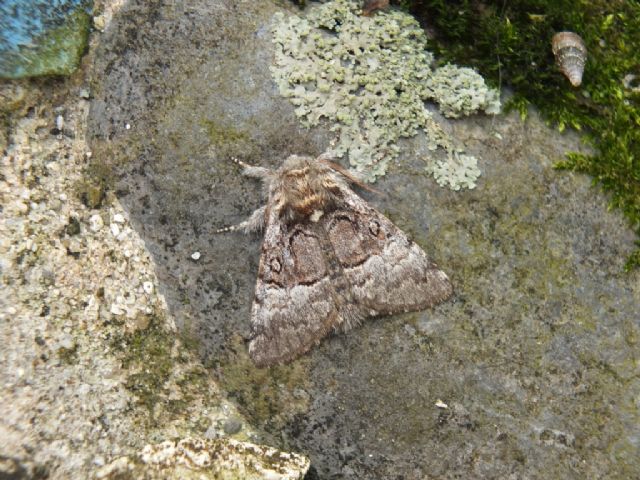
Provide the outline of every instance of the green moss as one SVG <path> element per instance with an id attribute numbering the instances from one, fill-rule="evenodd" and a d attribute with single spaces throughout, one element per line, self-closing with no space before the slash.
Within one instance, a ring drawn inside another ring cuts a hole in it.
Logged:
<path id="1" fill-rule="evenodd" d="M 304 358 L 287 365 L 280 365 L 268 368 L 256 368 L 248 356 L 242 338 L 236 336 L 230 340 L 228 356 L 220 362 L 217 369 L 220 373 L 219 380 L 223 390 L 227 392 L 231 398 L 237 401 L 244 414 L 256 424 L 264 427 L 268 425 L 272 431 L 282 426 L 296 414 L 306 411 L 308 407 L 308 398 L 304 391 L 308 377 L 308 362 Z"/>
<path id="2" fill-rule="evenodd" d="M 144 330 L 139 330 L 129 335 L 125 334 L 114 342 L 114 346 L 123 352 L 122 366 L 126 369 L 140 370 L 136 373 L 132 373 L 127 380 L 125 387 L 135 394 L 141 403 L 151 411 L 157 403 L 162 401 L 163 387 L 168 380 L 172 369 L 171 350 L 172 340 L 167 333 L 161 328 L 159 319 L 153 318 L 148 328 Z"/>
<path id="3" fill-rule="evenodd" d="M 59 358 L 63 363 L 68 365 L 72 365 L 77 363 L 78 355 L 78 347 L 75 343 L 71 348 L 61 347 L 57 350 L 57 354 Z"/>
<path id="4" fill-rule="evenodd" d="M 112 166 L 100 162 L 93 159 L 87 167 L 83 178 L 75 184 L 74 189 L 76 195 L 84 205 L 91 209 L 99 209 L 102 205 L 105 199 L 107 191 L 111 190 L 114 184 L 114 172 Z"/>
<path id="5" fill-rule="evenodd" d="M 591 175 L 594 182 L 609 194 L 610 206 L 621 211 L 633 229 L 640 234 L 640 92 L 624 85 L 623 80 L 626 75 L 640 75 L 640 3 L 619 0 L 573 1 L 518 0 L 509 2 L 494 0 L 475 2 L 467 0 L 402 0 L 401 4 L 438 31 L 432 48 L 445 60 L 472 65 L 496 85 L 509 85 L 516 92 L 507 107 L 518 109 L 524 119 L 529 104 L 535 105 L 547 119 L 561 130 L 567 127 L 583 130 L 596 151 L 593 155 L 571 154 L 556 166 L 560 169 L 570 169 Z M 556 67 L 550 46 L 552 34 L 564 30 L 574 31 L 583 37 L 589 52 L 582 85 L 579 89 L 573 88 Z M 627 270 L 640 265 L 640 248 L 627 259 Z"/>
<path id="6" fill-rule="evenodd" d="M 79 220 L 75 217 L 69 217 L 69 219 L 68 223 L 65 228 L 65 232 L 68 236 L 72 236 L 80 234 L 81 230 L 81 228 Z"/>
<path id="7" fill-rule="evenodd" d="M 224 126 L 212 120 L 205 119 L 201 121 L 201 126 L 206 129 L 209 138 L 212 144 L 217 145 L 246 141 L 248 136 L 245 132 L 240 131 L 230 126 Z"/>
<path id="8" fill-rule="evenodd" d="M 67 18 L 65 23 L 59 27 L 47 31 L 31 45 L 22 47 L 20 51 L 6 58 L 0 73 L 0 78 L 12 79 L 48 75 L 69 75 L 75 71 L 86 48 L 91 20 L 90 13 L 81 5 L 71 14 Z"/>
<path id="9" fill-rule="evenodd" d="M 248 132 L 236 129 L 231 125 L 208 119 L 202 119 L 199 124 L 206 131 L 212 147 L 216 150 L 221 157 L 231 157 L 237 155 L 241 150 L 240 146 L 250 143 L 250 136 Z M 184 140 L 179 140 L 175 145 L 179 145 Z M 228 162 L 227 168 L 232 165 L 232 162 Z"/>
<path id="10" fill-rule="evenodd" d="M 126 388 L 135 395 L 138 404 L 144 406 L 148 414 L 140 420 L 149 427 L 154 427 L 173 418 L 189 412 L 191 403 L 197 400 L 208 387 L 208 372 L 196 364 L 188 366 L 190 351 L 181 341 L 176 344 L 175 335 L 165 330 L 161 318 L 152 315 L 148 328 L 129 334 L 123 334 L 114 339 L 111 346 L 122 353 L 121 359 L 123 368 L 131 371 L 125 384 Z M 204 432 L 209 425 L 195 416 L 190 421 L 194 430 Z M 175 345 L 179 346 L 177 352 L 173 352 Z"/>

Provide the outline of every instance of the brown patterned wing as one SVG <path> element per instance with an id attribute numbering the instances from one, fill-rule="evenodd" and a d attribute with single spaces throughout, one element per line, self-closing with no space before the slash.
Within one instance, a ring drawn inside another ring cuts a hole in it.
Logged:
<path id="1" fill-rule="evenodd" d="M 435 305 L 449 298 L 454 291 L 447 276 L 434 262 L 430 261 L 425 252 L 389 220 L 349 189 L 344 189 L 345 207 L 330 213 L 321 221 L 350 286 L 350 291 L 353 301 L 358 305 L 364 316 L 373 316 L 421 310 Z"/>
<path id="2" fill-rule="evenodd" d="M 267 223 L 260 262 L 251 319 L 252 325 L 252 338 L 249 345 L 249 354 L 257 366 L 268 366 L 289 361 L 306 352 L 342 322 L 341 311 L 336 303 L 340 301 L 332 279 L 331 259 L 327 260 L 324 247 L 327 242 L 326 235 L 313 224 L 296 224 L 288 226 L 281 222 L 274 214 L 270 214 Z"/>

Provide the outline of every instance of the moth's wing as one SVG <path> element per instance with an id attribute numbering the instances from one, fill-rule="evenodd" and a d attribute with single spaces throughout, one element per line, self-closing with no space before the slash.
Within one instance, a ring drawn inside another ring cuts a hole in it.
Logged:
<path id="1" fill-rule="evenodd" d="M 257 366 L 266 366 L 287 362 L 306 352 L 337 326 L 341 321 L 341 315 L 336 305 L 335 291 L 323 248 L 323 238 L 318 238 L 318 234 L 312 226 L 293 225 L 287 226 L 271 212 L 268 216 L 262 250 L 251 317 L 252 327 L 252 338 L 249 344 L 249 354 Z"/>
<path id="2" fill-rule="evenodd" d="M 351 287 L 351 296 L 365 316 L 373 316 L 421 310 L 440 303 L 452 295 L 453 289 L 449 279 L 416 243 L 408 239 L 406 235 L 387 218 L 368 204 L 350 189 L 344 188 L 342 192 L 345 203 L 343 207 L 328 214 L 322 221 L 336 256 L 341 264 L 345 275 Z"/>

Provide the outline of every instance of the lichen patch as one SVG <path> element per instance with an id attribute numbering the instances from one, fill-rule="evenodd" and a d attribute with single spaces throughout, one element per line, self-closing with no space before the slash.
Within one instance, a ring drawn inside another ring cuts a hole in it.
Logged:
<path id="1" fill-rule="evenodd" d="M 336 135 L 334 150 L 338 158 L 348 154 L 350 165 L 365 181 L 372 182 L 386 173 L 390 162 L 399 155 L 398 139 L 411 137 L 422 131 L 426 134 L 430 150 L 444 148 L 447 152 L 447 159 L 438 163 L 432 158 L 426 159 L 428 171 L 434 174 L 438 183 L 455 189 L 473 188 L 479 173 L 476 159 L 469 155 L 460 156 L 462 148 L 446 134 L 426 107 L 425 102 L 437 102 L 443 115 L 454 118 L 478 112 L 497 113 L 500 109 L 499 93 L 487 87 L 481 76 L 471 69 L 449 65 L 434 69 L 434 57 L 426 48 L 428 38 L 414 17 L 399 11 L 379 12 L 373 17 L 363 17 L 357 3 L 349 0 L 335 0 L 310 9 L 305 18 L 294 15 L 287 17 L 281 13 L 275 14 L 272 31 L 276 50 L 272 73 L 282 95 L 288 98 L 296 108 L 295 113 L 306 127 L 316 126 L 325 118 Z"/>

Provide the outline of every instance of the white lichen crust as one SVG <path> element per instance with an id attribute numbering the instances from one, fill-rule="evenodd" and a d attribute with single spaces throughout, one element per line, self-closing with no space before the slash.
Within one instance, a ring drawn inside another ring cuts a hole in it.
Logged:
<path id="1" fill-rule="evenodd" d="M 96 475 L 96 480 L 113 480 L 126 478 L 198 480 L 209 479 L 221 480 L 232 479 L 255 480 L 299 480 L 304 477 L 311 463 L 306 457 L 293 453 L 286 453 L 271 447 L 225 438 L 210 439 L 194 438 L 185 438 L 180 440 L 168 440 L 158 444 L 148 444 L 135 456 L 122 456 L 101 468 Z"/>
<path id="2" fill-rule="evenodd" d="M 348 0 L 335 0 L 309 9 L 306 18 L 279 13 L 274 17 L 273 38 L 276 48 L 272 72 L 281 93 L 296 106 L 296 113 L 306 127 L 316 126 L 323 118 L 329 121 L 337 136 L 334 154 L 341 157 L 347 154 L 351 165 L 365 181 L 372 182 L 386 173 L 389 162 L 399 155 L 398 139 L 412 136 L 424 130 L 431 150 L 441 147 L 448 151 L 451 162 L 443 162 L 437 167 L 444 184 L 471 189 L 474 180 L 456 184 L 458 178 L 471 178 L 476 169 L 468 169 L 465 175 L 460 175 L 460 168 L 468 163 L 456 161 L 454 153 L 459 150 L 434 119 L 425 106 L 426 100 L 438 103 L 443 114 L 450 117 L 470 114 L 480 110 L 492 113 L 499 111 L 499 93 L 488 88 L 481 77 L 471 69 L 448 65 L 434 71 L 432 54 L 426 50 L 427 39 L 417 21 L 409 15 L 399 11 L 378 12 L 372 17 L 361 16 L 359 2 Z M 451 165 L 451 175 L 443 173 Z"/>
<path id="3" fill-rule="evenodd" d="M 474 189 L 476 185 L 475 182 L 481 173 L 475 157 L 456 152 L 452 152 L 447 156 L 446 160 L 437 160 L 430 164 L 427 169 L 434 177 L 439 186 L 447 186 L 453 190 L 459 190 L 462 188 Z"/>
<path id="4" fill-rule="evenodd" d="M 248 480 L 270 479 L 277 480 L 297 480 L 303 478 L 310 465 L 309 459 L 301 455 L 283 452 L 271 447 L 228 439 L 210 439 L 189 438 L 176 441 L 166 441 L 156 445 L 147 445 L 140 454 L 140 458 L 149 468 L 171 474 L 181 473 L 178 475 L 172 475 L 173 478 L 202 478 L 205 474 L 209 478 L 240 478 Z"/>

